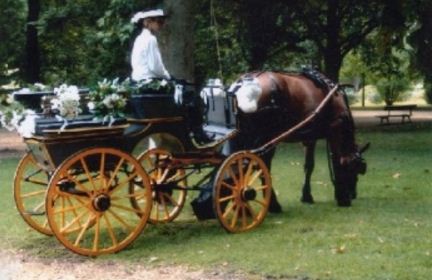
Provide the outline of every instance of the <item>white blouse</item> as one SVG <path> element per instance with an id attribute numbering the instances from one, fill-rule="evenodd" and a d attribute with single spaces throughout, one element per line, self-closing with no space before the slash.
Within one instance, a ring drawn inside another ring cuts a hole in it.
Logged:
<path id="1" fill-rule="evenodd" d="M 134 43 L 131 56 L 132 76 L 133 80 L 137 81 L 145 79 L 157 78 L 161 78 L 170 79 L 170 75 L 166 69 L 163 63 L 159 49 L 157 39 L 149 30 L 144 28 L 140 35 L 137 36 Z"/>

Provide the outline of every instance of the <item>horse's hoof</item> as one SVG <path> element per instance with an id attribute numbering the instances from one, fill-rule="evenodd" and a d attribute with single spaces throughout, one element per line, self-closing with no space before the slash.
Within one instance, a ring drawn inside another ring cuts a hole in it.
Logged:
<path id="1" fill-rule="evenodd" d="M 270 204 L 268 210 L 271 213 L 282 213 L 282 207 L 278 204 Z"/>
<path id="2" fill-rule="evenodd" d="M 313 204 L 314 204 L 314 200 L 312 196 L 302 196 L 301 201 L 302 203 Z"/>
<path id="3" fill-rule="evenodd" d="M 339 207 L 351 207 L 351 200 L 338 200 L 337 203 Z"/>

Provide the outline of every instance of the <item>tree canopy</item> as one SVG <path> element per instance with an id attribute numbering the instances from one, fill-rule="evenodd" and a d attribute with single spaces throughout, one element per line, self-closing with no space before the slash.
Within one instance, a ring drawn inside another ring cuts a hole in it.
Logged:
<path id="1" fill-rule="evenodd" d="M 8 79 L 17 79 L 23 82 L 72 82 L 78 84 L 87 84 L 103 77 L 128 77 L 130 70 L 128 55 L 136 32 L 130 22 L 130 17 L 136 11 L 160 5 L 168 9 L 171 16 L 166 33 L 161 35 L 161 41 L 164 57 L 180 79 L 183 72 L 187 78 L 194 77 L 197 82 L 215 76 L 228 80 L 245 71 L 266 69 L 281 70 L 297 69 L 303 65 L 315 65 L 331 78 L 338 81 L 342 65 L 354 60 L 346 58 L 354 53 L 363 64 L 363 72 L 372 72 L 376 75 L 386 75 L 391 71 L 402 70 L 410 73 L 410 77 L 421 79 L 432 89 L 432 65 L 431 52 L 432 4 L 426 0 L 395 1 L 315 0 L 268 0 L 205 0 L 201 1 L 181 0 L 176 2 L 171 0 L 103 0 L 99 1 L 83 0 L 2 0 L 0 6 L 4 15 L 0 20 L 0 72 L 3 84 Z M 400 52 L 405 52 L 408 59 L 400 59 Z M 12 69 L 18 69 L 14 76 L 10 76 Z M 408 61 L 410 65 L 401 67 Z"/>

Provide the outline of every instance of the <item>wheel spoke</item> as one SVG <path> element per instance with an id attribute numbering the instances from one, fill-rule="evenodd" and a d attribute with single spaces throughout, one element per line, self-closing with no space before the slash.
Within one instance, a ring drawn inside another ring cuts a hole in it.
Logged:
<path id="1" fill-rule="evenodd" d="M 41 194 L 45 194 L 46 192 L 46 190 L 39 190 L 41 191 L 36 191 L 29 193 L 24 194 L 19 197 L 23 198 L 27 198 L 36 196 L 40 196 Z"/>
<path id="2" fill-rule="evenodd" d="M 94 182 L 93 177 L 89 171 L 86 161 L 81 156 L 80 160 L 81 166 L 82 166 L 84 170 L 86 175 L 90 182 L 93 187 L 94 190 L 96 190 L 96 184 Z"/>
<path id="3" fill-rule="evenodd" d="M 89 189 L 80 182 L 73 177 L 69 174 L 66 175 L 66 176 L 69 180 L 74 182 L 75 184 L 81 188 L 81 191 L 83 191 L 89 195 L 90 191 Z"/>
<path id="4" fill-rule="evenodd" d="M 63 207 L 59 209 L 56 209 L 54 212 L 54 214 L 65 213 L 70 211 L 74 211 L 76 214 L 76 211 L 74 210 L 80 209 L 84 207 L 84 205 L 78 205 L 76 206 L 71 204 L 71 206 L 67 207 Z"/>
<path id="5" fill-rule="evenodd" d="M 108 215 L 103 215 L 103 217 L 107 226 L 108 232 L 112 241 L 113 245 L 113 246 L 117 246 L 118 242 L 113 231 L 112 226 L 107 216 Z"/>
<path id="6" fill-rule="evenodd" d="M 232 203 L 227 207 L 229 208 L 226 208 L 223 214 L 223 216 L 224 220 L 233 209 L 235 205 L 234 201 L 233 203 Z"/>
<path id="7" fill-rule="evenodd" d="M 44 181 L 32 178 L 31 179 L 29 178 L 25 178 L 24 181 L 27 182 L 37 185 L 44 186 L 45 188 L 48 182 L 46 181 Z M 32 176 L 34 176 L 33 174 Z"/>
<path id="8" fill-rule="evenodd" d="M 122 182 L 118 183 L 114 188 L 109 191 L 109 194 L 112 194 L 116 192 L 122 188 L 123 186 L 127 186 L 125 185 L 130 182 L 132 178 L 136 177 L 139 174 L 135 171 Z"/>
<path id="9" fill-rule="evenodd" d="M 164 169 L 162 173 L 160 179 L 159 177 L 158 183 L 161 183 L 165 181 L 168 174 L 170 170 L 168 169 Z"/>
<path id="10" fill-rule="evenodd" d="M 169 213 L 167 205 L 163 196 L 162 197 L 162 193 L 159 194 L 159 198 L 160 200 L 162 205 L 162 209 L 163 209 L 165 213 L 165 217 L 163 218 L 167 219 L 169 217 Z"/>
<path id="11" fill-rule="evenodd" d="M 125 230 L 131 232 L 134 228 L 134 227 L 130 225 L 119 216 L 113 211 L 109 209 L 108 212 L 119 222 L 123 225 Z"/>
<path id="12" fill-rule="evenodd" d="M 235 198 L 235 195 L 232 195 L 228 196 L 218 199 L 218 202 L 222 202 L 230 200 Z"/>
<path id="13" fill-rule="evenodd" d="M 77 216 L 66 225 L 59 229 L 60 232 L 63 233 L 67 230 L 73 225 L 77 223 L 78 223 L 79 227 L 81 227 L 80 219 L 86 214 L 87 214 L 87 212 L 83 212 Z"/>
<path id="14" fill-rule="evenodd" d="M 253 170 L 254 164 L 254 162 L 250 161 L 248 163 L 248 167 L 244 177 L 245 182 L 249 182 L 249 178 L 251 175 Z"/>
<path id="15" fill-rule="evenodd" d="M 269 186 L 267 185 L 261 185 L 263 186 L 254 187 L 253 189 L 257 191 L 260 191 L 269 189 Z"/>
<path id="16" fill-rule="evenodd" d="M 106 153 L 104 152 L 101 153 L 100 166 L 100 175 L 102 182 L 102 186 L 104 189 L 107 188 L 106 182 L 104 174 L 105 174 L 105 163 Z"/>
<path id="17" fill-rule="evenodd" d="M 231 221 L 231 228 L 234 228 L 237 222 L 238 215 L 239 209 L 238 205 L 237 204 L 234 210 L 234 214 Z"/>
<path id="18" fill-rule="evenodd" d="M 237 162 L 238 167 L 237 165 L 239 176 L 238 174 L 239 178 L 239 182 L 240 186 L 243 186 L 244 184 L 243 164 L 242 160 L 239 159 Z"/>
<path id="19" fill-rule="evenodd" d="M 233 186 L 229 184 L 224 181 L 222 181 L 221 184 L 223 186 L 230 189 L 230 190 L 234 191 L 235 190 L 235 186 Z"/>
<path id="20" fill-rule="evenodd" d="M 261 176 L 262 173 L 262 169 L 259 170 L 259 171 L 254 174 L 251 180 L 249 180 L 248 184 L 249 186 L 253 185 L 254 181 L 255 182 L 257 178 Z"/>
<path id="21" fill-rule="evenodd" d="M 265 207 L 268 205 L 263 201 L 257 200 L 250 200 L 253 202 L 257 203 L 262 206 Z"/>
<path id="22" fill-rule="evenodd" d="M 65 212 L 61 212 L 61 225 L 64 226 L 65 222 Z M 65 207 L 65 199 L 62 195 L 61 200 L 61 208 L 64 209 Z"/>
<path id="23" fill-rule="evenodd" d="M 121 205 L 115 203 L 111 203 L 111 206 L 114 207 L 130 212 L 139 214 L 143 214 L 143 212 L 142 211 L 135 208 L 132 208 Z"/>
<path id="24" fill-rule="evenodd" d="M 237 176 L 236 177 L 234 170 L 233 172 L 231 165 L 228 169 L 228 171 L 230 178 L 232 178 L 234 181 L 234 186 L 237 187 L 239 186 L 239 182 Z"/>
<path id="25" fill-rule="evenodd" d="M 121 158 L 114 171 L 109 180 L 107 184 L 107 186 L 110 186 L 112 182 L 116 176 L 118 172 L 124 161 L 124 158 Z"/>
<path id="26" fill-rule="evenodd" d="M 32 210 L 35 214 L 36 213 L 45 206 L 45 201 L 42 201 L 42 202 L 35 206 Z"/>
<path id="27" fill-rule="evenodd" d="M 96 221 L 94 237 L 93 243 L 93 247 L 92 251 L 94 252 L 98 252 L 99 249 L 98 244 L 99 246 L 100 229 L 100 220 L 99 216 L 96 216 Z"/>
<path id="28" fill-rule="evenodd" d="M 254 211 L 251 206 L 247 203 L 245 203 L 245 206 L 248 210 L 253 220 L 256 221 L 257 219 L 256 220 L 256 215 Z"/>
<path id="29" fill-rule="evenodd" d="M 91 222 L 92 218 L 92 213 L 89 213 L 89 216 L 86 222 L 82 228 L 75 241 L 74 246 L 79 246 L 79 244 L 81 241 Z"/>
<path id="30" fill-rule="evenodd" d="M 178 202 L 170 195 L 165 193 L 162 193 L 163 197 L 166 197 L 175 207 L 179 206 Z"/>

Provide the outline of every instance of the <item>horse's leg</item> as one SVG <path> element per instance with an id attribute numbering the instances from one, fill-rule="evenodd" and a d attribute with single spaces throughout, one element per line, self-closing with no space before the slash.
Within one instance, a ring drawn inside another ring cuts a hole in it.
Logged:
<path id="1" fill-rule="evenodd" d="M 307 142 L 303 142 L 303 143 L 305 150 L 305 160 L 304 167 L 305 177 L 302 192 L 301 202 L 305 203 L 309 203 L 311 204 L 315 202 L 311 193 L 311 184 L 310 186 L 311 176 L 314 169 L 314 154 L 316 145 L 316 141 L 309 141 Z"/>
<path id="2" fill-rule="evenodd" d="M 274 213 L 280 213 L 282 212 L 282 208 L 280 204 L 277 199 L 276 194 L 273 188 L 272 187 L 271 194 L 269 209 L 268 208 L 269 212 Z M 274 148 L 264 154 L 263 154 L 262 158 L 267 167 L 270 173 L 271 169 L 271 163 L 275 153 L 275 148 Z"/>

